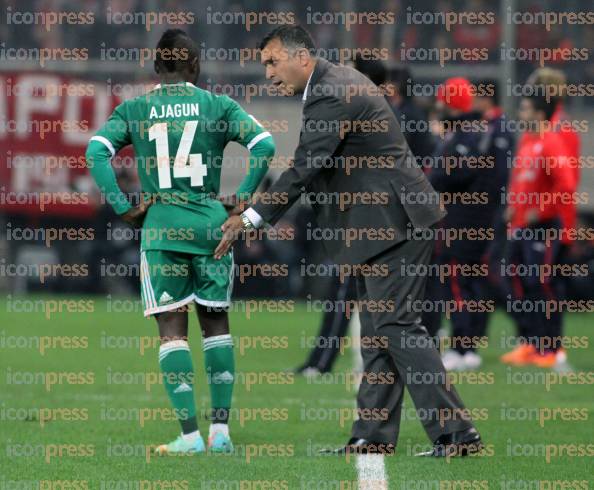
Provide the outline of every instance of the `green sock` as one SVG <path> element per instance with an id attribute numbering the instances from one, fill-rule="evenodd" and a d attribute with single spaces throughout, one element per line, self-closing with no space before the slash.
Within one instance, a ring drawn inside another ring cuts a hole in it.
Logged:
<path id="1" fill-rule="evenodd" d="M 211 395 L 211 400 L 212 414 L 211 419 L 213 423 L 222 423 L 226 424 L 228 421 L 231 404 L 235 372 L 235 364 L 233 347 L 233 343 L 231 335 L 227 334 L 205 338 L 203 342 L 204 355 L 206 372 Z"/>
<path id="2" fill-rule="evenodd" d="M 182 433 L 187 434 L 198 430 L 195 401 L 194 396 L 194 372 L 188 343 L 183 340 L 174 340 L 161 345 L 159 352 L 159 360 L 165 387 L 176 413 L 176 415 L 182 427 Z"/>

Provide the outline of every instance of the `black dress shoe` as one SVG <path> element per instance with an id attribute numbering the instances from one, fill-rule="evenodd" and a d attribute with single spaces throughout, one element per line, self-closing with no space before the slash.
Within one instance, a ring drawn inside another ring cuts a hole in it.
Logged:
<path id="1" fill-rule="evenodd" d="M 325 454 L 345 455 L 348 454 L 377 454 L 392 455 L 395 451 L 395 445 L 390 443 L 384 443 L 372 442 L 362 438 L 356 438 L 354 437 L 349 440 L 345 446 L 335 449 L 324 449 L 319 452 Z"/>
<path id="2" fill-rule="evenodd" d="M 477 453 L 483 449 L 483 445 L 481 441 L 480 435 L 475 428 L 470 428 L 465 430 L 443 435 L 437 438 L 434 442 L 433 448 L 429 451 L 416 454 L 416 456 L 441 457 L 446 457 L 465 456 Z"/>

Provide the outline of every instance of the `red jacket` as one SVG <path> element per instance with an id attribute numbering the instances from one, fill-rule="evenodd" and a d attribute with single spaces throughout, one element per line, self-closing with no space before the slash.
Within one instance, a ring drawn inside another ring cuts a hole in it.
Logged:
<path id="1" fill-rule="evenodd" d="M 558 133 L 561 137 L 567 150 L 567 154 L 572 161 L 572 169 L 576 183 L 576 187 L 579 186 L 580 176 L 580 167 L 578 163 L 580 155 L 581 142 L 579 133 L 569 126 L 568 117 L 565 113 L 560 103 L 557 109 L 551 120 L 554 131 Z M 566 205 L 562 205 L 560 209 L 562 227 L 570 229 L 575 229 L 577 222 L 577 207 L 574 202 Z M 566 244 L 572 243 L 565 233 L 562 242 Z"/>
<path id="2" fill-rule="evenodd" d="M 559 133 L 549 131 L 543 134 L 525 133 L 520 139 L 510 179 L 508 205 L 512 210 L 511 227 L 515 229 L 528 226 L 526 214 L 531 210 L 536 210 L 539 222 L 561 217 L 564 202 L 573 202 L 575 198 L 574 194 L 577 190 L 577 181 L 576 176 L 567 159 L 568 153 L 562 138 Z"/>

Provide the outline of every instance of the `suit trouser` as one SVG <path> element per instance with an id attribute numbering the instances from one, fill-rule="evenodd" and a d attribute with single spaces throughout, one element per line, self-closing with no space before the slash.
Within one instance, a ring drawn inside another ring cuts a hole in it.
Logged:
<path id="1" fill-rule="evenodd" d="M 433 301 L 437 301 L 441 299 L 447 299 L 448 295 L 446 288 L 437 275 L 431 275 L 426 279 L 425 292 L 425 297 Z M 422 316 L 422 322 L 428 331 L 429 335 L 438 341 L 439 330 L 442 328 L 442 312 L 436 309 L 431 311 L 427 310 L 423 311 Z M 431 259 L 431 263 L 436 264 L 440 264 L 441 259 L 440 255 L 434 253 Z"/>
<path id="2" fill-rule="evenodd" d="M 364 372 L 357 399 L 359 419 L 354 422 L 351 436 L 381 443 L 397 443 L 404 387 L 408 389 L 425 430 L 432 442 L 441 435 L 473 427 L 455 387 L 447 383 L 447 376 L 440 356 L 421 321 L 420 308 L 413 307 L 424 299 L 425 277 L 402 274 L 401 261 L 417 264 L 428 264 L 434 242 L 416 240 L 401 243 L 367 262 L 371 264 L 388 264 L 389 274 L 385 277 L 357 277 L 357 291 L 360 304 L 361 337 L 373 337 L 376 341 L 363 342 L 361 351 L 364 365 Z M 386 417 L 370 417 L 374 413 L 384 413 Z M 377 381 L 393 379 L 393 383 L 382 383 Z"/>

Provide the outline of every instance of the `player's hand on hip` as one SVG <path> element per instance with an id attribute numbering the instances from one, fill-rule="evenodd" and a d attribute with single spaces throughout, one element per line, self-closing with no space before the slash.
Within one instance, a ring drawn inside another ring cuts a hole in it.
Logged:
<path id="1" fill-rule="evenodd" d="M 229 217 L 225 223 L 220 227 L 223 232 L 223 236 L 214 253 L 214 257 L 218 260 L 228 253 L 229 250 L 233 244 L 244 230 L 244 225 L 241 216 L 238 215 Z"/>
<path id="2" fill-rule="evenodd" d="M 150 200 L 146 200 L 143 198 L 139 205 L 135 206 L 122 215 L 121 214 L 121 218 L 128 224 L 134 227 L 141 227 L 148 209 L 152 203 Z"/>

